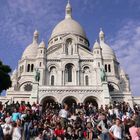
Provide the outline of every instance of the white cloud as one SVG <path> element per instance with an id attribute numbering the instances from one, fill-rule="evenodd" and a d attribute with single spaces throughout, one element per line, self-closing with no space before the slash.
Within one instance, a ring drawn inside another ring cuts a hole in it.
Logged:
<path id="1" fill-rule="evenodd" d="M 131 21 L 124 25 L 116 34 L 114 38 L 114 36 L 110 39 L 112 43 L 111 44 L 113 49 L 114 49 L 119 60 L 121 65 L 129 75 L 131 84 L 132 91 L 134 95 L 139 95 L 140 85 L 140 58 L 139 60 L 140 56 L 140 23 L 134 22 L 135 21 Z"/>

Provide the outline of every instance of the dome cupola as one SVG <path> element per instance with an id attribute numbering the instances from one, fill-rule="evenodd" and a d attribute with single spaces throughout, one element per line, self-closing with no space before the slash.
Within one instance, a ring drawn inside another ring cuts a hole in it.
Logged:
<path id="1" fill-rule="evenodd" d="M 100 49 L 100 46 L 97 40 L 96 40 L 94 44 L 93 49 Z"/>
<path id="2" fill-rule="evenodd" d="M 109 45 L 105 43 L 105 35 L 102 29 L 100 29 L 99 35 L 100 45 L 102 49 L 102 55 L 104 59 L 108 59 L 113 58 L 111 59 L 116 59 L 116 58 L 115 54 L 113 50 Z"/>
<path id="3" fill-rule="evenodd" d="M 22 55 L 22 59 L 27 58 L 35 58 L 37 56 L 38 42 L 38 38 L 39 34 L 37 30 L 36 29 L 33 35 L 33 42 L 29 45 L 27 46 Z"/>
<path id="4" fill-rule="evenodd" d="M 46 48 L 46 45 L 44 41 L 42 39 L 42 41 L 39 45 L 40 48 Z"/>
<path id="5" fill-rule="evenodd" d="M 51 37 L 50 39 L 54 38 L 54 37 L 70 33 L 73 34 L 78 35 L 86 39 L 86 37 L 87 39 L 86 34 L 84 30 L 78 22 L 72 19 L 72 8 L 69 1 L 68 2 L 66 6 L 65 15 L 65 19 L 61 21 L 61 22 L 56 25 L 52 32 Z"/>

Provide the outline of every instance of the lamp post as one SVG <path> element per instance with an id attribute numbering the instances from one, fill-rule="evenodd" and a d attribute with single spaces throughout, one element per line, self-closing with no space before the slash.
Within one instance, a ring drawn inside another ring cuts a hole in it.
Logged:
<path id="1" fill-rule="evenodd" d="M 36 81 L 38 85 L 37 90 L 37 105 L 39 102 L 39 86 L 40 76 L 40 72 L 38 68 L 36 69 L 35 70 L 36 74 L 35 77 L 35 81 Z"/>

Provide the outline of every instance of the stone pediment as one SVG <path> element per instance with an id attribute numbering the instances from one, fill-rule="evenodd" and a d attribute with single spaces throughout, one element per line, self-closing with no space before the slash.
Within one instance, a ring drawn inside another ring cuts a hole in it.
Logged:
<path id="1" fill-rule="evenodd" d="M 57 46 L 54 46 L 53 50 L 52 47 L 50 51 L 49 49 L 47 52 L 47 59 L 51 59 L 55 58 L 53 59 L 60 58 L 63 50 L 61 45 Z"/>
<path id="2" fill-rule="evenodd" d="M 91 52 L 89 52 L 91 51 L 81 46 L 78 46 L 78 50 L 80 58 L 92 58 L 93 57 L 93 53 Z"/>

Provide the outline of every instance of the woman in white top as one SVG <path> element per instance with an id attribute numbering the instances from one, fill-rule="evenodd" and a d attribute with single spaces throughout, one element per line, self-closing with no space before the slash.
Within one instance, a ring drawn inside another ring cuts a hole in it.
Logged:
<path id="1" fill-rule="evenodd" d="M 22 140 L 21 127 L 20 128 L 21 121 L 19 120 L 17 120 L 14 126 L 12 138 L 12 140 Z"/>

